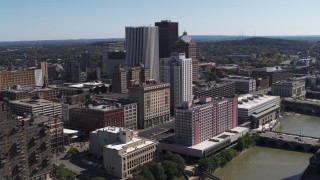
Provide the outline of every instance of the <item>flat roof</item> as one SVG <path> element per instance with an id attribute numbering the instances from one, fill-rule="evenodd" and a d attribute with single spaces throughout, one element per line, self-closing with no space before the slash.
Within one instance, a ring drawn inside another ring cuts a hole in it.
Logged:
<path id="1" fill-rule="evenodd" d="M 107 104 L 103 105 L 91 106 L 89 104 L 89 109 L 93 109 L 103 111 L 108 111 L 114 109 L 118 108 L 117 107 L 113 105 L 109 104 Z"/>
<path id="2" fill-rule="evenodd" d="M 75 134 L 79 132 L 76 130 L 68 129 L 64 128 L 63 131 L 64 134 Z"/>
<path id="3" fill-rule="evenodd" d="M 142 148 L 151 144 L 152 144 L 156 143 L 153 141 L 138 137 L 134 137 L 133 139 L 132 137 L 132 140 L 126 143 L 123 143 L 119 142 L 104 146 L 109 149 L 121 150 L 124 149 L 126 150 L 126 153 L 128 153 L 137 149 L 138 149 Z M 143 141 L 143 139 L 145 143 L 142 144 L 137 146 L 126 148 L 125 146 L 139 141 Z"/>
<path id="4" fill-rule="evenodd" d="M 10 105 L 11 103 L 13 104 L 17 104 L 27 106 L 36 106 L 48 104 L 60 104 L 62 103 L 58 103 L 56 102 L 43 99 L 24 99 L 22 100 L 18 100 L 10 101 Z"/>
<path id="5" fill-rule="evenodd" d="M 239 96 L 238 99 L 238 109 L 249 109 L 254 107 L 259 106 L 267 102 L 272 100 L 279 99 L 279 104 L 280 102 L 280 96 L 273 96 L 261 94 L 259 95 L 245 94 L 247 95 Z"/>
<path id="6" fill-rule="evenodd" d="M 244 127 L 235 127 L 237 128 L 230 129 L 230 130 L 217 135 L 213 137 L 208 140 L 202 142 L 193 146 L 189 147 L 189 148 L 203 151 L 204 150 L 215 145 L 216 145 L 220 144 L 223 140 L 229 137 L 231 137 L 243 132 L 248 131 L 248 128 Z"/>
<path id="7" fill-rule="evenodd" d="M 111 133 L 119 133 L 121 129 L 122 130 L 128 130 L 130 129 L 126 129 L 122 127 L 115 127 L 107 126 L 109 127 L 105 127 L 103 128 L 97 129 L 91 132 L 92 133 L 97 133 L 99 131 L 103 131 Z M 132 131 L 131 129 L 130 131 Z"/>

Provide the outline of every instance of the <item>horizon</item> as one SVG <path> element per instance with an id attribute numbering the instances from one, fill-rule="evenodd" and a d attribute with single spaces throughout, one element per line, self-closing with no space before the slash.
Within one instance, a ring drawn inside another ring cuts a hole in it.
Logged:
<path id="1" fill-rule="evenodd" d="M 207 36 L 216 37 L 230 37 L 255 38 L 264 38 L 277 39 L 278 36 L 281 39 L 285 37 L 289 37 L 287 38 L 294 37 L 320 37 L 320 33 L 319 35 L 268 35 L 264 36 L 264 35 L 259 36 L 249 35 L 189 35 L 195 37 L 195 36 L 199 37 L 203 36 L 203 37 Z M 111 38 L 87 38 L 69 39 L 44 39 L 26 40 L 18 40 L 0 41 L 0 43 L 5 43 L 24 42 L 28 42 L 47 41 L 69 41 L 94 40 L 105 40 L 120 39 L 124 39 L 125 41 L 125 37 L 113 37 Z"/>
<path id="2" fill-rule="evenodd" d="M 259 2 L 252 0 L 244 0 L 240 2 L 235 0 L 226 1 L 210 0 L 204 0 L 200 2 L 190 0 L 176 1 L 164 0 L 160 2 L 152 2 L 145 0 L 127 1 L 129 0 L 117 1 L 102 1 L 94 0 L 90 1 L 80 0 L 60 1 L 62 0 L 51 1 L 33 0 L 27 1 L 12 0 L 0 2 L 0 16 L 4 17 L 1 22 L 2 26 L 0 37 L 0 42 L 25 41 L 50 40 L 77 39 L 98 39 L 121 38 L 125 36 L 125 26 L 146 26 L 151 25 L 162 20 L 169 20 L 179 23 L 179 36 L 185 30 L 190 34 L 198 35 L 233 36 L 317 36 L 320 24 L 315 22 L 320 13 L 317 8 L 320 6 L 320 2 L 315 0 L 310 0 L 306 3 L 298 0 L 274 0 Z"/>

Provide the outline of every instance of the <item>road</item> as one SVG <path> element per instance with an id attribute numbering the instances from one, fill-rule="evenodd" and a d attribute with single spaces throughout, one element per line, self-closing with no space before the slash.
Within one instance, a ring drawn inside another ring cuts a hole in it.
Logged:
<path id="1" fill-rule="evenodd" d="M 283 139 L 284 141 L 293 142 L 298 142 L 302 144 L 306 144 L 315 145 L 319 144 L 319 139 L 312 138 L 300 136 L 298 135 L 290 135 L 283 133 L 267 132 L 265 132 L 260 134 L 260 136 L 262 136 L 270 138 Z"/>
<path id="2" fill-rule="evenodd" d="M 148 129 L 138 130 L 138 134 L 141 138 L 142 137 L 150 139 L 154 139 L 154 137 L 165 133 L 166 131 L 167 133 L 170 129 L 174 129 L 174 120 L 171 121 L 165 124 L 159 125 L 155 127 L 153 127 Z"/>

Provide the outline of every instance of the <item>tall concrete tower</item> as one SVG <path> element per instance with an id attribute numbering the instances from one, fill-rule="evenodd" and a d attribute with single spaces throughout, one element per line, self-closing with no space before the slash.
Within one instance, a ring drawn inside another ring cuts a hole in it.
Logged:
<path id="1" fill-rule="evenodd" d="M 171 57 L 164 59 L 163 67 L 164 77 L 163 76 L 164 82 L 170 83 L 170 87 L 171 97 L 170 96 L 171 104 L 171 113 L 172 115 L 174 113 L 174 109 L 180 107 L 182 102 L 191 102 L 193 98 L 192 95 L 192 60 L 191 58 L 187 58 L 185 57 L 185 53 L 172 53 Z"/>
<path id="2" fill-rule="evenodd" d="M 158 27 L 149 26 L 151 27 L 126 27 L 125 31 L 126 35 L 126 65 L 130 67 L 135 67 L 141 65 L 139 64 L 144 64 L 146 68 L 150 68 L 150 78 L 157 80 L 159 79 L 159 44 Z"/>

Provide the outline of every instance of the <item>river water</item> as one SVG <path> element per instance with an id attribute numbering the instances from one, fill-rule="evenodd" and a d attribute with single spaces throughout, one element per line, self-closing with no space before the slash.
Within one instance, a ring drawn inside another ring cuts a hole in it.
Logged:
<path id="1" fill-rule="evenodd" d="M 240 155 L 229 163 L 224 167 L 215 171 L 213 174 L 223 180 L 280 180 L 298 180 L 309 163 L 308 161 L 312 154 L 285 150 L 262 147 L 253 147 Z M 300 134 L 300 129 L 302 135 L 320 137 L 320 117 L 303 115 L 296 114 L 283 117 L 280 121 L 281 123 L 281 131 L 291 133 Z"/>
<path id="2" fill-rule="evenodd" d="M 285 116 L 280 120 L 281 126 L 281 131 L 295 134 L 300 134 L 300 129 L 302 135 L 317 137 L 320 137 L 320 117 L 316 116 L 301 115 L 296 113 L 293 115 Z"/>

